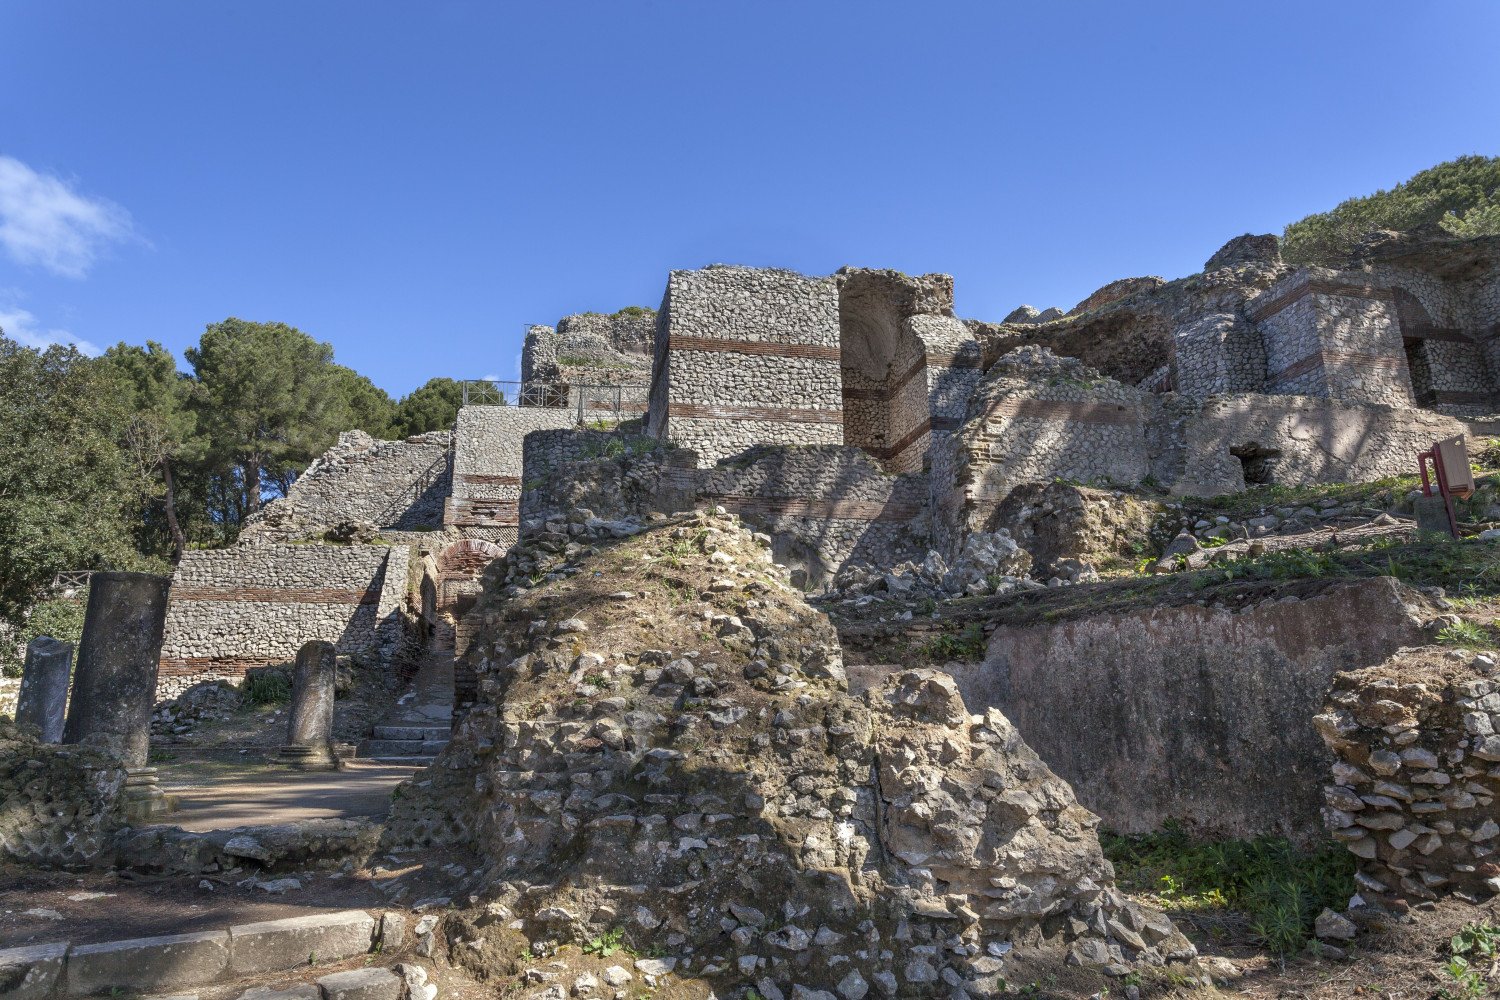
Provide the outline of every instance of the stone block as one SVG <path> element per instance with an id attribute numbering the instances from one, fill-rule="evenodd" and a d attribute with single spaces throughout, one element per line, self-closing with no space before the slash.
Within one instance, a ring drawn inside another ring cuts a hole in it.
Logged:
<path id="1" fill-rule="evenodd" d="M 369 968 L 335 973 L 321 978 L 317 981 L 322 990 L 324 1000 L 401 1000 L 403 980 L 387 969 L 379 968 Z"/>
<path id="2" fill-rule="evenodd" d="M 118 989 L 127 993 L 171 987 L 196 985 L 214 982 L 224 974 L 228 966 L 230 941 L 228 932 L 214 931 L 117 941 L 75 946 L 69 954 L 67 964 L 67 994 L 73 996 L 84 996 Z"/>
<path id="3" fill-rule="evenodd" d="M 298 983 L 279 990 L 268 987 L 255 987 L 239 995 L 238 1000 L 322 1000 L 322 991 L 317 985 L 308 983 Z"/>
<path id="4" fill-rule="evenodd" d="M 241 925 L 230 928 L 231 950 L 231 967 L 237 975 L 289 969 L 315 961 L 336 961 L 369 952 L 376 923 L 375 919 L 363 911 L 354 910 L 319 914 Z"/>
<path id="5" fill-rule="evenodd" d="M 0 950 L 0 995 L 18 1000 L 51 996 L 62 974 L 69 945 L 65 942 Z"/>

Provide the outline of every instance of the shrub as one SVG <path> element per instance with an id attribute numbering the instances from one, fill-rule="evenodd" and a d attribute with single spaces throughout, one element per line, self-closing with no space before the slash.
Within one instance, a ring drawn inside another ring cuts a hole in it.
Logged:
<path id="1" fill-rule="evenodd" d="M 246 673 L 240 689 L 245 699 L 252 705 L 260 706 L 284 703 L 290 701 L 292 692 L 290 679 L 283 670 L 276 668 L 254 668 Z"/>

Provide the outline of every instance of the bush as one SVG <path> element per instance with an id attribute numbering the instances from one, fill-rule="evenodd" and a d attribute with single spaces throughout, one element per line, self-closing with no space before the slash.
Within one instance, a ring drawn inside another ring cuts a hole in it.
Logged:
<path id="1" fill-rule="evenodd" d="M 1464 156 L 1424 170 L 1392 189 L 1344 201 L 1330 211 L 1308 216 L 1284 228 L 1283 257 L 1292 264 L 1338 263 L 1365 234 L 1378 229 L 1409 230 L 1424 224 L 1437 224 L 1454 235 L 1465 237 L 1500 234 L 1500 157 Z"/>
<path id="2" fill-rule="evenodd" d="M 11 677 L 21 676 L 25 649 L 27 643 L 40 636 L 48 636 L 77 645 L 80 641 L 87 600 L 87 590 L 83 589 L 74 599 L 61 597 L 40 602 L 32 608 L 25 623 L 16 635 L 16 644 L 14 648 L 7 645 L 0 649 L 0 674 Z"/>
<path id="3" fill-rule="evenodd" d="M 261 667 L 248 670 L 240 687 L 243 697 L 252 705 L 261 706 L 285 703 L 291 700 L 292 688 L 290 678 L 281 667 Z"/>

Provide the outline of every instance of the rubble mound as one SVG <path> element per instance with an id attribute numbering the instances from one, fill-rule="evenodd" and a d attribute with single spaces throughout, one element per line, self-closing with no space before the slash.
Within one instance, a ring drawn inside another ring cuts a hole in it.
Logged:
<path id="1" fill-rule="evenodd" d="M 1043 579 L 1054 576 L 1072 581 L 1111 564 L 1138 562 L 1146 553 L 1159 551 L 1164 540 L 1152 537 L 1161 506 L 1118 491 L 1095 489 L 1064 482 L 1022 484 L 1013 489 L 992 515 L 988 528 L 1008 533 L 1031 557 L 1034 575 Z"/>
<path id="2" fill-rule="evenodd" d="M 31 731 L 0 721 L 0 858 L 40 864 L 85 863 L 97 856 L 114 833 L 125 825 L 122 791 L 127 774 L 118 760 L 102 752 L 79 746 L 58 746 L 38 742 Z"/>
<path id="3" fill-rule="evenodd" d="M 1275 268 L 1282 266 L 1280 239 L 1274 234 L 1261 235 L 1243 234 L 1230 240 L 1210 257 L 1203 267 L 1203 272 L 1211 272 L 1226 268 L 1233 269 L 1248 266 Z"/>
<path id="4" fill-rule="evenodd" d="M 522 580 L 499 568 L 471 619 L 478 627 L 467 661 L 478 676 L 478 697 L 447 751 L 398 796 L 386 837 L 393 845 L 456 844 L 473 849 L 483 864 L 465 885 L 473 908 L 447 916 L 449 955 L 473 965 L 476 937 L 525 935 L 533 954 L 613 934 L 635 950 L 659 953 L 658 974 L 695 977 L 727 989 L 750 985 L 768 999 L 834 989 L 841 997 L 998 995 L 1011 962 L 1064 960 L 1114 973 L 1193 957 L 1193 948 L 1164 915 L 1131 904 L 1116 890 L 1090 814 L 997 710 L 970 716 L 950 676 L 933 670 L 907 670 L 860 698 L 850 695 L 836 633 L 771 560 L 768 540 L 720 511 L 663 518 L 628 538 L 608 526 L 570 536 L 564 553 L 528 554 L 526 539 L 503 561 L 536 567 Z"/>

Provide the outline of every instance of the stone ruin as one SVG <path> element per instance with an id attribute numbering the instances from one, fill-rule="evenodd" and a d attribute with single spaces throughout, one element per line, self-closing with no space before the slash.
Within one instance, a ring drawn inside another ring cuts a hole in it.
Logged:
<path id="1" fill-rule="evenodd" d="M 1489 745 L 1500 725 L 1488 666 L 1411 652 L 1429 640 L 1435 603 L 1390 581 L 1302 584 L 1273 593 L 1229 586 L 1183 606 L 988 625 L 977 660 L 930 671 L 859 661 L 802 595 L 972 595 L 1088 580 L 1090 547 L 1145 530 L 1144 497 L 1218 496 L 1258 485 L 1345 483 L 1404 473 L 1435 439 L 1500 430 L 1500 241 L 1387 235 L 1338 268 L 1289 268 L 1271 237 L 1237 237 L 1187 279 L 1131 278 L 1109 284 L 1069 311 L 1020 309 L 999 324 L 957 318 L 951 277 L 851 268 L 823 277 L 724 265 L 671 273 L 660 309 L 576 316 L 527 331 L 522 384 L 462 408 L 452 429 L 388 443 L 351 431 L 247 524 L 236 547 L 187 554 L 171 582 L 156 696 L 292 660 L 305 645 L 393 673 L 426 645 L 456 656 L 454 739 L 394 810 L 387 845 L 459 844 L 483 861 L 460 888 L 471 903 L 442 924 L 452 961 L 491 975 L 539 943 L 577 940 L 625 923 L 641 942 L 668 941 L 681 974 L 755 984 L 761 996 L 989 995 L 1008 971 L 1043 956 L 1118 973 L 1193 955 L 1170 922 L 1117 893 L 1095 827 L 1141 832 L 1182 817 L 1204 834 L 1316 839 L 1326 830 L 1361 857 L 1359 910 L 1387 913 L 1456 888 L 1486 895 L 1500 889 Z M 118 824 L 139 766 L 34 749 L 9 733 L 6 760 L 33 758 L 92 803 L 77 813 L 93 840 L 141 842 Z M 63 857 L 31 827 L 6 835 L 9 854 Z M 467 947 L 486 932 L 504 955 Z M 30 773 L 11 768 L 0 779 L 22 788 Z M 317 725 L 290 752 L 325 741 Z"/>

